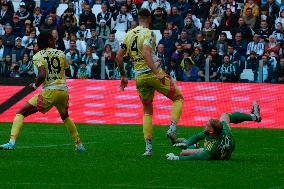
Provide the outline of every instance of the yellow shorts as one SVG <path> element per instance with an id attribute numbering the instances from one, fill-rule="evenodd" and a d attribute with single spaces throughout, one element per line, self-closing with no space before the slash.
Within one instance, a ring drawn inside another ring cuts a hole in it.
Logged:
<path id="1" fill-rule="evenodd" d="M 179 89 L 175 83 L 170 76 L 166 75 L 163 70 L 161 69 L 160 68 L 159 72 L 163 72 L 166 76 L 165 80 L 166 81 L 162 83 L 159 79 L 156 78 L 153 72 L 145 73 L 141 74 L 136 77 L 136 87 L 138 91 L 142 103 L 146 105 L 152 103 L 154 95 L 155 90 L 167 97 L 172 101 L 183 98 Z"/>
<path id="2" fill-rule="evenodd" d="M 38 111 L 42 113 L 46 113 L 47 112 L 54 106 L 55 106 L 60 114 L 60 115 L 64 115 L 67 113 L 68 113 L 69 96 L 67 92 L 62 90 L 45 90 L 38 94 L 34 95 L 28 102 L 32 105 L 36 107 L 37 107 Z"/>

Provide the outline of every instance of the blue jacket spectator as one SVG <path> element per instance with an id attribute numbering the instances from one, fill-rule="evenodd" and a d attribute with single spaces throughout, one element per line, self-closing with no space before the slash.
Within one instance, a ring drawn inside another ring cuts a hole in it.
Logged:
<path id="1" fill-rule="evenodd" d="M 202 81 L 199 78 L 198 74 L 199 72 L 199 68 L 197 66 L 193 65 L 191 60 L 188 58 L 186 58 L 184 62 L 185 66 L 185 68 L 183 70 L 182 80 L 185 81 Z"/>

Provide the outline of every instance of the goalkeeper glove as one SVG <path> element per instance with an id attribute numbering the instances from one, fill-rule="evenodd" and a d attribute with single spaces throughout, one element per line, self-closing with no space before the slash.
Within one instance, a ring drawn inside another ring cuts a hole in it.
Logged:
<path id="1" fill-rule="evenodd" d="M 179 156 L 174 155 L 176 154 L 170 153 L 168 154 L 166 154 L 167 160 L 179 160 Z"/>

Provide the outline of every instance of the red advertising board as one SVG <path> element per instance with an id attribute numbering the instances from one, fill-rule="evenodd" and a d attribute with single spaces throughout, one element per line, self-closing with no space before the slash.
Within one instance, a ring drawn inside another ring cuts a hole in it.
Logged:
<path id="1" fill-rule="evenodd" d="M 236 125 L 232 124 L 232 126 L 257 128 L 257 127 L 270 128 L 283 128 L 284 112 L 284 85 L 268 84 L 223 83 L 189 82 L 178 82 L 184 98 L 184 102 L 183 113 L 179 125 L 188 126 L 194 126 L 203 125 L 211 117 L 217 118 L 223 113 L 234 112 L 236 111 L 250 113 L 251 105 L 252 100 L 257 100 L 260 104 L 263 121 L 259 124 L 253 122 Z M 93 80 L 68 80 L 68 84 L 70 96 L 70 115 L 76 123 L 103 124 L 141 124 L 143 114 L 140 101 L 136 90 L 134 81 L 129 81 L 129 84 L 125 91 L 120 91 L 119 86 L 119 81 Z M 170 121 L 171 101 L 156 92 L 154 103 L 154 110 L 153 123 L 157 125 L 167 125 Z M 44 122 L 57 123 L 61 122 L 59 115 L 54 108 L 51 111 L 45 114 L 38 113 L 25 119 L 26 122 Z M 36 93 L 41 91 L 37 90 L 20 101 L 0 115 L 0 122 L 12 122 L 14 116 L 17 110 L 22 106 Z M 1 86 L 0 102 L 3 102 L 19 89 L 19 87 Z"/>

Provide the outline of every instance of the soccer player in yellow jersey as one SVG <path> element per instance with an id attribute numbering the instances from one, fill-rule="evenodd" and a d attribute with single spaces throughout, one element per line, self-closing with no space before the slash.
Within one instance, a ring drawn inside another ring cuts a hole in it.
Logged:
<path id="1" fill-rule="evenodd" d="M 68 110 L 69 95 L 68 95 L 65 77 L 65 72 L 66 74 L 70 73 L 69 64 L 63 52 L 59 50 L 55 49 L 55 40 L 50 33 L 41 33 L 38 37 L 37 41 L 40 51 L 33 56 L 33 62 L 36 67 L 38 71 L 38 76 L 36 82 L 30 85 L 34 90 L 38 88 L 42 84 L 42 92 L 34 96 L 16 113 L 11 130 L 11 136 L 9 142 L 0 146 L 0 149 L 5 150 L 14 150 L 16 141 L 23 123 L 24 118 L 39 111 L 39 112 L 46 113 L 54 106 L 56 107 L 65 125 L 74 139 L 76 149 L 79 153 L 85 151 L 85 149 L 81 142 L 75 125 L 69 117 Z"/>
<path id="2" fill-rule="evenodd" d="M 126 87 L 128 83 L 123 66 L 123 57 L 127 54 L 129 55 L 134 64 L 136 85 L 143 107 L 144 112 L 143 121 L 143 130 L 146 147 L 144 155 L 146 156 L 150 156 L 152 152 L 152 137 L 153 127 L 152 125 L 153 103 L 154 92 L 157 91 L 164 95 L 173 101 L 173 107 L 171 115 L 171 123 L 167 135 L 173 145 L 176 141 L 176 126 L 182 112 L 183 98 L 179 89 L 171 78 L 171 77 L 165 74 L 162 69 L 157 67 L 154 61 L 154 52 L 156 47 L 155 34 L 148 29 L 151 21 L 151 13 L 146 9 L 141 9 L 138 16 L 139 22 L 139 26 L 127 32 L 123 42 L 117 54 L 117 59 L 118 65 L 121 75 L 121 86 L 122 91 Z"/>

